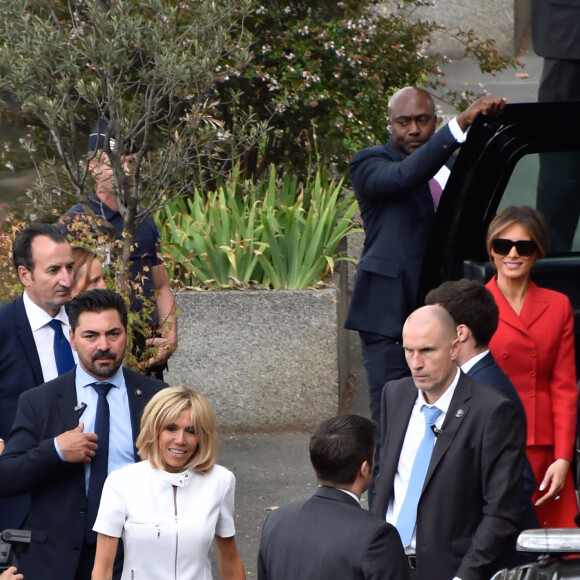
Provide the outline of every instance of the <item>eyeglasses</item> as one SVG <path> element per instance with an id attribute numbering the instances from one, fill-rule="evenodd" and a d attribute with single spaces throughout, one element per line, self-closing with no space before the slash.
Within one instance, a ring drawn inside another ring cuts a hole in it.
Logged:
<path id="1" fill-rule="evenodd" d="M 510 254 L 511 248 L 515 246 L 518 255 L 524 257 L 532 256 L 537 249 L 537 245 L 535 241 L 531 240 L 522 240 L 514 241 L 509 239 L 497 238 L 492 241 L 492 249 L 496 254 L 504 256 Z"/>

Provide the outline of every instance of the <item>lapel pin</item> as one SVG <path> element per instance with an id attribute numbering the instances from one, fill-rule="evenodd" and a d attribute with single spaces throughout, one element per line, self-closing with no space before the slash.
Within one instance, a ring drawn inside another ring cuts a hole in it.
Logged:
<path id="1" fill-rule="evenodd" d="M 135 394 L 138 396 L 142 396 L 142 392 L 141 389 L 136 389 Z"/>
<path id="2" fill-rule="evenodd" d="M 458 418 L 462 417 L 464 413 L 463 409 L 458 409 L 456 412 L 455 416 Z"/>

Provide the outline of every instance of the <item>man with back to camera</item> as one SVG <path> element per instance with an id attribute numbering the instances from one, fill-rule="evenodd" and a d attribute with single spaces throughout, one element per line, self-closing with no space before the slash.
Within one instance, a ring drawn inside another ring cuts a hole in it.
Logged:
<path id="1" fill-rule="evenodd" d="M 29 551 L 20 556 L 20 569 L 26 578 L 37 580 L 90 580 L 94 558 L 96 535 L 92 529 L 106 473 L 138 460 L 134 443 L 139 431 L 140 416 L 147 401 L 166 384 L 121 367 L 127 344 L 127 309 L 121 297 L 113 291 L 96 289 L 83 292 L 71 301 L 69 311 L 71 345 L 78 355 L 79 364 L 68 373 L 21 395 L 13 427 L 0 460 L 0 497 L 7 497 L 30 491 L 32 505 L 22 527 L 33 531 Z M 115 578 L 120 578 L 122 562 L 118 561 Z"/>
<path id="2" fill-rule="evenodd" d="M 479 114 L 488 114 L 503 109 L 506 99 L 483 96 L 435 133 L 437 120 L 433 99 L 426 90 L 406 86 L 391 97 L 388 107 L 388 122 L 391 138 L 387 144 L 367 148 L 354 155 L 349 164 L 349 174 L 360 209 L 365 232 L 364 246 L 357 270 L 353 292 L 345 327 L 359 332 L 369 388 L 371 416 L 379 425 L 381 393 L 385 382 L 409 375 L 401 343 L 401 329 L 406 318 L 415 307 L 421 264 L 435 213 L 435 209 L 449 173 L 445 164 L 466 137 L 466 131 Z M 373 485 L 368 500 L 372 505 Z"/>
<path id="3" fill-rule="evenodd" d="M 344 579 L 405 580 L 409 578 L 409 571 L 398 534 L 392 526 L 360 507 L 360 497 L 370 484 L 372 473 L 376 427 L 372 421 L 356 415 L 342 415 L 323 422 L 313 431 L 309 447 L 311 461 L 318 479 L 318 490 L 308 501 L 282 507 L 270 513 L 263 526 L 258 558 L 258 580 L 329 580 Z"/>
<path id="4" fill-rule="evenodd" d="M 148 216 L 135 230 L 129 266 L 129 273 L 131 285 L 131 311 L 140 313 L 147 301 L 154 301 L 155 309 L 149 321 L 153 337 L 144 338 L 140 332 L 135 333 L 135 339 L 143 339 L 138 348 L 153 347 L 157 348 L 156 354 L 150 358 L 144 372 L 161 380 L 168 360 L 177 347 L 178 340 L 175 302 L 170 286 L 170 282 L 160 254 L 160 234 L 152 216 Z M 124 222 L 115 195 L 114 171 L 107 152 L 118 146 L 110 127 L 106 121 L 101 121 L 95 125 L 89 137 L 88 147 L 89 169 L 95 181 L 95 189 L 94 196 L 88 196 L 87 204 L 97 217 L 109 222 L 113 229 L 117 241 L 123 237 Z M 96 224 L 81 203 L 75 205 L 62 215 L 58 223 L 61 230 L 75 239 L 86 235 L 86 230 L 78 229 L 76 223 L 85 221 L 90 227 L 90 231 L 104 235 L 107 231 L 103 226 Z M 126 176 L 131 174 L 132 157 L 136 150 L 135 143 L 122 143 L 123 153 L 121 157 Z"/>
<path id="5" fill-rule="evenodd" d="M 497 364 L 488 348 L 488 344 L 497 328 L 499 313 L 498 308 L 492 295 L 482 283 L 472 280 L 462 279 L 455 281 L 447 281 L 428 293 L 425 300 L 426 305 L 438 304 L 450 313 L 456 324 L 459 347 L 457 362 L 464 374 L 495 388 L 511 400 L 517 407 L 525 425 L 525 412 L 519 396 L 509 378 Z M 524 493 L 520 526 L 520 530 L 540 527 L 532 502 L 532 497 L 536 488 L 536 481 L 530 464 L 526 457 L 523 475 L 523 487 Z M 529 560 L 520 554 L 513 552 L 509 555 L 516 556 L 514 560 L 505 563 L 508 568 Z"/>
<path id="6" fill-rule="evenodd" d="M 382 429 L 381 461 L 372 511 L 397 526 L 414 580 L 487 580 L 505 561 L 509 538 L 519 529 L 522 503 L 522 475 L 525 457 L 525 426 L 516 405 L 496 390 L 465 375 L 456 365 L 459 347 L 455 322 L 443 307 L 432 305 L 419 308 L 408 317 L 403 328 L 403 346 L 412 377 L 390 382 L 384 387 L 381 407 Z"/>
<path id="7" fill-rule="evenodd" d="M 23 392 L 55 378 L 74 367 L 75 357 L 68 342 L 69 322 L 64 306 L 68 302 L 72 283 L 73 258 L 70 245 L 58 228 L 47 224 L 33 224 L 16 235 L 13 246 L 13 264 L 24 290 L 20 297 L 0 308 L 0 325 L 3 335 L 0 346 L 0 454 L 4 448 L 4 442 L 13 424 L 19 395 Z M 0 501 L 0 530 L 20 527 L 29 506 L 29 499 L 25 496 Z"/>

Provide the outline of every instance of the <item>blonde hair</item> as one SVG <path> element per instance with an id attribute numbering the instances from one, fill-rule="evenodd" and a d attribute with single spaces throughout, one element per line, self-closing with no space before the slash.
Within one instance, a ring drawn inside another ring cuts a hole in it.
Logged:
<path id="1" fill-rule="evenodd" d="M 182 411 L 189 410 L 191 414 L 191 422 L 198 440 L 198 448 L 185 467 L 200 473 L 204 473 L 210 470 L 216 462 L 218 443 L 215 416 L 213 409 L 205 397 L 194 390 L 183 386 L 176 386 L 163 389 L 154 395 L 145 408 L 141 420 L 141 430 L 136 442 L 139 456 L 143 459 L 148 459 L 154 468 L 163 468 L 159 446 L 159 436 L 164 428 L 173 423 Z"/>
<path id="2" fill-rule="evenodd" d="M 489 224 L 486 241 L 486 247 L 491 264 L 495 264 L 491 253 L 493 240 L 499 237 L 500 232 L 514 224 L 519 224 L 525 228 L 528 232 L 533 241 L 537 244 L 537 257 L 542 258 L 546 254 L 548 243 L 548 231 L 542 214 L 536 210 L 528 206 L 508 206 L 499 212 Z"/>
<path id="3" fill-rule="evenodd" d="M 80 287 L 75 291 L 75 295 L 80 293 L 88 288 L 90 283 L 90 272 L 93 261 L 98 258 L 97 254 L 83 247 L 77 246 L 72 246 L 72 253 L 74 262 L 73 271 L 72 287 L 74 290 L 78 283 Z M 82 270 L 85 265 L 84 275 L 84 279 L 81 283 Z"/>

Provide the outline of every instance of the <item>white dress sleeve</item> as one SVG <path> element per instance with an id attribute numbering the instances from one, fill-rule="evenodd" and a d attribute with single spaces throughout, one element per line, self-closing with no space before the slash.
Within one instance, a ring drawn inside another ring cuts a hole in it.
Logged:
<path id="1" fill-rule="evenodd" d="M 235 525 L 234 521 L 235 515 L 234 501 L 235 491 L 235 476 L 227 470 L 225 470 L 228 476 L 221 501 L 218 518 L 215 530 L 215 535 L 224 538 L 228 538 L 235 535 Z"/>
<path id="2" fill-rule="evenodd" d="M 97 517 L 94 525 L 93 530 L 98 533 L 113 537 L 121 538 L 127 513 L 127 506 L 123 491 L 128 487 L 123 484 L 123 470 L 119 470 L 111 473 L 107 478 L 104 485 Z"/>

